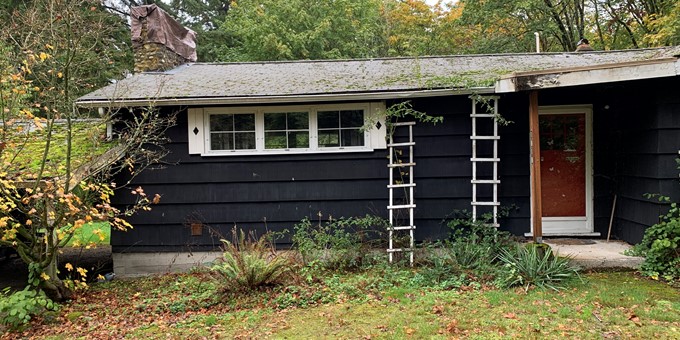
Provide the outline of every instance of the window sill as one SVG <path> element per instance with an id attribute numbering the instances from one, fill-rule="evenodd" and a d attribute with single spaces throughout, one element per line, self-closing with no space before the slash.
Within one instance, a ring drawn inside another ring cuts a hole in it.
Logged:
<path id="1" fill-rule="evenodd" d="M 228 151 L 211 151 L 200 155 L 203 157 L 226 156 L 248 156 L 255 155 L 259 156 L 270 155 L 279 155 L 302 154 L 315 154 L 338 153 L 367 152 L 373 152 L 374 148 L 364 147 L 350 147 L 346 148 L 333 148 L 312 150 L 308 149 L 299 149 L 277 150 L 250 150 Z"/>

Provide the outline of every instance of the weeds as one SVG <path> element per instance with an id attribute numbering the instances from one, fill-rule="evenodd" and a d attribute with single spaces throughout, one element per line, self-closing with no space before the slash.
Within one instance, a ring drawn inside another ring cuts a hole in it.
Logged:
<path id="1" fill-rule="evenodd" d="M 352 270 L 375 262 L 374 252 L 388 223 L 378 216 L 367 215 L 363 217 L 356 217 L 333 219 L 330 215 L 327 221 L 323 221 L 321 213 L 319 213 L 319 221 L 313 224 L 307 217 L 294 226 L 294 232 L 292 236 L 293 243 L 300 253 L 305 264 L 324 269 Z"/>
<path id="2" fill-rule="evenodd" d="M 223 258 L 219 260 L 212 266 L 212 271 L 222 280 L 223 290 L 228 291 L 237 291 L 258 289 L 262 287 L 283 284 L 291 273 L 292 261 L 287 257 L 277 254 L 273 246 L 266 236 L 258 237 L 251 233 L 247 237 L 245 231 L 232 228 L 232 241 L 222 240 L 224 249 Z"/>
<path id="3" fill-rule="evenodd" d="M 504 264 L 505 273 L 499 279 L 499 284 L 504 287 L 523 286 L 526 292 L 532 286 L 536 286 L 542 288 L 548 288 L 557 291 L 564 288 L 567 282 L 576 278 L 580 278 L 579 273 L 579 268 L 571 265 L 569 258 L 554 256 L 551 251 L 534 245 L 517 246 L 513 249 L 502 249 L 498 259 Z"/>

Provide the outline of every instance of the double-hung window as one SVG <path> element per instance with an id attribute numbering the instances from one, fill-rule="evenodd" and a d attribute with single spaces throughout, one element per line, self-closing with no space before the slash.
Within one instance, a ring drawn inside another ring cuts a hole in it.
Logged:
<path id="1" fill-rule="evenodd" d="M 312 153 L 366 151 L 385 148 L 384 104 L 380 103 L 351 104 L 282 106 L 190 108 L 188 112 L 189 154 L 214 155 Z"/>

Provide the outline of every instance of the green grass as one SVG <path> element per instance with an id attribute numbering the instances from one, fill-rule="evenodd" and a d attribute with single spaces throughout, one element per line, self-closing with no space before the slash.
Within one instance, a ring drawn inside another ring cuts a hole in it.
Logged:
<path id="1" fill-rule="evenodd" d="M 75 234 L 71 239 L 66 246 L 68 247 L 85 246 L 94 244 L 97 245 L 110 245 L 110 239 L 111 229 L 108 222 L 92 222 L 86 224 L 80 229 Z M 101 233 L 96 233 L 97 229 L 101 231 Z"/>
<path id="2" fill-rule="evenodd" d="M 465 337 L 483 339 L 508 338 L 612 338 L 665 339 L 680 338 L 680 295 L 676 288 L 626 272 L 584 274 L 584 281 L 562 291 L 530 289 L 526 294 L 523 289 L 502 290 L 484 286 L 476 288 L 465 286 L 458 290 L 446 290 L 418 287 L 407 282 L 418 270 L 402 269 L 389 273 L 379 270 L 354 273 L 332 273 L 318 278 L 317 283 L 296 289 L 292 286 L 226 296 L 218 295 L 219 283 L 205 271 L 150 277 L 95 285 L 60 310 L 61 315 L 52 323 L 35 324 L 21 336 L 43 338 L 111 337 L 150 338 L 154 339 L 215 337 L 222 338 L 438 338 Z M 63 322 L 67 315 L 76 315 L 68 327 L 64 327 Z"/>

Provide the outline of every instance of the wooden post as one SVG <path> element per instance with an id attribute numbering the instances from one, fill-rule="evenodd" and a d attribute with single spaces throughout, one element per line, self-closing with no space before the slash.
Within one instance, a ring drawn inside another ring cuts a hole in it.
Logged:
<path id="1" fill-rule="evenodd" d="M 532 177 L 531 190 L 532 215 L 533 221 L 532 230 L 533 238 L 535 243 L 542 243 L 542 213 L 541 190 L 540 142 L 539 127 L 538 100 L 538 92 L 534 90 L 530 94 L 529 101 L 530 141 L 531 149 L 530 153 L 531 169 L 531 179 Z"/>

